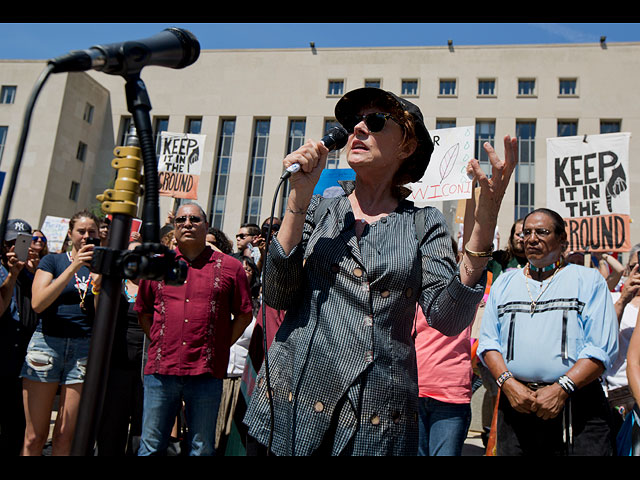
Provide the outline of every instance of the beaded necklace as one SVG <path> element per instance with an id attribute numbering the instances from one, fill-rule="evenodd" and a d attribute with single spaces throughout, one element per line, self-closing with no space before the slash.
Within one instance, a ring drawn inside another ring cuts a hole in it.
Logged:
<path id="1" fill-rule="evenodd" d="M 553 270 L 558 268 L 564 263 L 562 258 L 559 258 L 556 262 L 544 267 L 536 267 L 530 263 L 528 264 L 530 271 L 536 272 L 545 272 Z"/>
<path id="2" fill-rule="evenodd" d="M 80 297 L 80 302 L 79 306 L 83 312 L 86 312 L 86 309 L 84 301 L 90 286 L 91 286 L 91 277 L 89 277 L 88 284 L 87 282 L 84 291 L 82 289 L 80 280 L 77 274 L 74 271 L 75 280 L 76 284 L 76 288 Z M 71 254 L 67 251 L 67 256 L 70 263 L 74 262 L 73 261 Z"/>
<path id="3" fill-rule="evenodd" d="M 538 301 L 544 293 L 551 283 L 556 274 L 561 270 L 557 267 L 555 271 L 550 278 L 546 285 L 544 285 L 544 282 L 541 282 L 541 290 L 536 299 L 534 300 L 532 295 L 530 289 L 528 282 L 528 277 L 527 272 L 529 274 L 531 264 L 529 263 L 526 268 L 529 269 L 529 271 L 524 273 L 526 286 L 529 296 L 531 300 L 530 309 L 530 314 L 533 315 L 535 311 Z"/>

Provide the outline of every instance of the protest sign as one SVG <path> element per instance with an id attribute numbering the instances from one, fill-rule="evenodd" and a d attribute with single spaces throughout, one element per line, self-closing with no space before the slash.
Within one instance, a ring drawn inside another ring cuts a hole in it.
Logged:
<path id="1" fill-rule="evenodd" d="M 345 180 L 355 180 L 355 172 L 352 168 L 334 169 L 332 168 L 323 170 L 313 193 L 321 195 L 326 198 L 342 195 L 344 191 L 338 182 Z"/>
<path id="2" fill-rule="evenodd" d="M 59 253 L 64 251 L 64 243 L 66 239 L 69 227 L 69 223 L 70 219 L 66 218 L 51 216 L 46 216 L 41 228 L 41 230 L 47 238 L 47 244 L 50 253 Z"/>
<path id="3" fill-rule="evenodd" d="M 188 199 L 197 199 L 197 191 L 202 162 L 202 157 L 206 135 L 201 135 L 182 133 L 160 132 L 160 150 L 158 159 L 159 195 Z"/>
<path id="4" fill-rule="evenodd" d="M 133 240 L 132 235 L 135 233 L 139 233 L 141 228 L 142 222 L 142 220 L 134 217 L 131 220 L 130 235 L 129 233 L 128 241 L 130 242 Z M 113 217 L 110 213 L 107 217 L 107 218 L 112 221 Z"/>
<path id="5" fill-rule="evenodd" d="M 407 199 L 414 202 L 415 206 L 424 206 L 436 201 L 457 200 L 470 198 L 473 190 L 472 180 L 467 176 L 467 164 L 474 156 L 474 126 L 467 127 L 457 127 L 433 130 L 431 134 L 434 144 L 434 151 L 431 156 L 430 162 L 421 181 L 407 185 L 411 188 L 412 192 Z"/>
<path id="6" fill-rule="evenodd" d="M 566 227 L 569 243 L 569 250 L 599 252 L 621 252 L 630 250 L 630 208 L 629 145 L 630 133 L 614 133 L 600 135 L 547 138 L 547 207 L 559 213 L 567 223 Z"/>

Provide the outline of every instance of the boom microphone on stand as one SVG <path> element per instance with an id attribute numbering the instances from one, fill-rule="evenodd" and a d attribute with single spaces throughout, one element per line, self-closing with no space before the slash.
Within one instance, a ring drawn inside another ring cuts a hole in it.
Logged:
<path id="1" fill-rule="evenodd" d="M 77 50 L 53 59 L 48 62 L 53 68 L 53 73 L 77 71 L 83 71 L 94 69 L 109 74 L 126 75 L 140 71 L 144 66 L 149 65 L 161 66 L 178 69 L 191 65 L 198 59 L 200 51 L 200 45 L 195 36 L 186 30 L 172 27 L 146 39 L 94 46 L 86 50 Z"/>

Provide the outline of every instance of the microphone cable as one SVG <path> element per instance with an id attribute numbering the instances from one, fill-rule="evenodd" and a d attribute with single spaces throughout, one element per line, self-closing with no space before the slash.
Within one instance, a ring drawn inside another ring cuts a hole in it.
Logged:
<path id="1" fill-rule="evenodd" d="M 261 273 L 262 277 L 262 319 L 265 377 L 270 413 L 270 423 L 269 436 L 267 448 L 267 455 L 270 455 L 275 425 L 275 418 L 273 400 L 273 393 L 271 387 L 267 348 L 266 309 L 265 292 L 267 261 L 272 232 L 272 225 L 279 191 L 282 186 L 289 177 L 300 169 L 300 164 L 292 164 L 281 176 L 273 197 L 269 221 L 269 226 L 265 243 L 265 256 Z M 320 141 L 330 151 L 343 148 L 346 145 L 349 134 L 343 126 L 339 125 L 329 130 Z"/>
<path id="2" fill-rule="evenodd" d="M 4 241 L 6 231 L 6 227 L 11 206 L 23 157 L 33 112 L 37 99 L 45 83 L 54 69 L 53 65 L 48 64 L 38 78 L 30 94 L 24 116 L 15 159 L 12 169 L 2 214 L 2 218 L 0 224 L 0 239 Z"/>
<path id="3" fill-rule="evenodd" d="M 265 248 L 264 259 L 261 273 L 262 277 L 262 326 L 263 332 L 264 366 L 265 370 L 264 373 L 266 382 L 267 396 L 269 402 L 270 418 L 270 425 L 268 442 L 267 447 L 267 456 L 271 455 L 271 449 L 275 425 L 275 417 L 273 399 L 270 378 L 270 373 L 268 359 L 268 345 L 267 338 L 265 288 L 266 281 L 267 259 L 272 233 L 272 228 L 275 209 L 280 189 L 288 177 L 283 175 L 280 179 L 273 197 L 266 240 L 265 241 Z"/>

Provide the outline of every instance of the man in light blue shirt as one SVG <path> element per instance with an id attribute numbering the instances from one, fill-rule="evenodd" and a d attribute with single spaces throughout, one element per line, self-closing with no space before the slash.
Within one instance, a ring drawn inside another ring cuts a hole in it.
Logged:
<path id="1" fill-rule="evenodd" d="M 539 209 L 526 216 L 523 231 L 525 250 L 529 262 L 525 268 L 503 273 L 492 287 L 482 320 L 478 354 L 496 380 L 501 391 L 498 420 L 498 454 L 511 455 L 532 453 L 549 454 L 607 455 L 612 453 L 612 436 L 608 406 L 597 378 L 616 360 L 618 352 L 617 317 L 605 280 L 597 270 L 564 263 L 562 256 L 566 239 L 563 219 L 556 213 L 546 209 Z"/>

